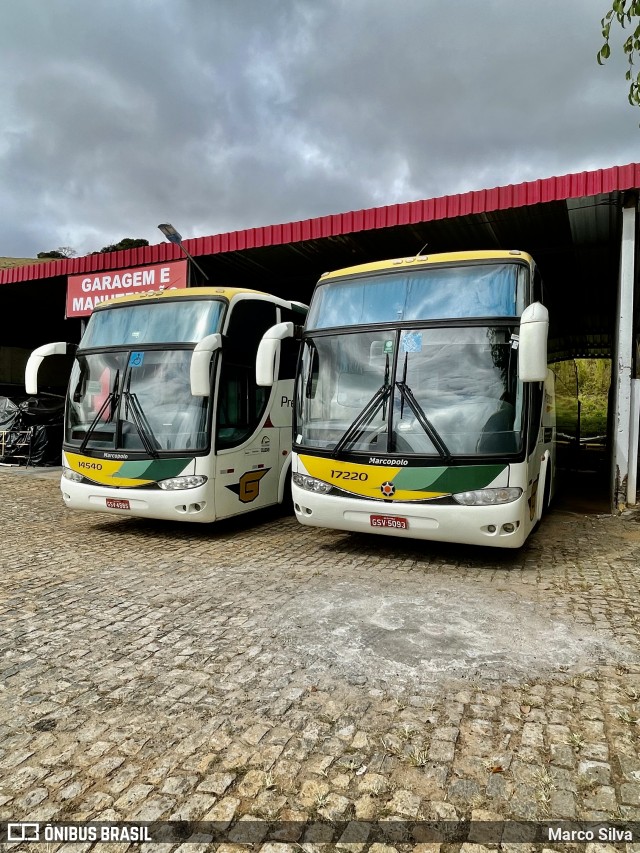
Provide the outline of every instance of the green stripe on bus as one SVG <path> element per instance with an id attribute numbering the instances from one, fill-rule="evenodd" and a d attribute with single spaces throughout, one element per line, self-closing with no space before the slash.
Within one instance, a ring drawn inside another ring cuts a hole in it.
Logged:
<path id="1" fill-rule="evenodd" d="M 452 494 L 462 491 L 473 490 L 483 488 L 495 480 L 507 467 L 506 465 L 471 465 L 467 466 L 454 466 L 448 467 L 404 469 L 397 474 L 393 481 L 396 488 L 417 491 L 431 491 Z"/>
<path id="2" fill-rule="evenodd" d="M 155 481 L 166 479 L 179 475 L 189 463 L 193 462 L 193 458 L 172 458 L 170 459 L 147 460 L 124 462 L 118 470 L 113 476 L 118 478 L 148 480 Z"/>

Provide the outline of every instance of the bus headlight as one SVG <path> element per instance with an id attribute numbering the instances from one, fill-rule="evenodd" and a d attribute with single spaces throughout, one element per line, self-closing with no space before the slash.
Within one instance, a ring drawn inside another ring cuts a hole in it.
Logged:
<path id="1" fill-rule="evenodd" d="M 332 488 L 331 484 L 325 482 L 303 474 L 295 473 L 292 476 L 293 482 L 300 487 L 306 490 L 323 494 L 327 494 Z"/>
<path id="2" fill-rule="evenodd" d="M 202 475 L 190 475 L 188 476 L 181 476 L 158 481 L 157 484 L 162 490 L 177 490 L 192 489 L 202 485 L 207 481 L 207 477 Z"/>
<path id="3" fill-rule="evenodd" d="M 517 487 L 504 487 L 500 488 L 491 488 L 461 492 L 451 496 L 460 504 L 467 506 L 474 506 L 497 505 L 509 503 L 518 499 L 522 493 L 522 489 Z"/>
<path id="4" fill-rule="evenodd" d="M 71 481 L 76 482 L 82 482 L 84 478 L 82 475 L 67 467 L 62 467 L 62 477 Z"/>

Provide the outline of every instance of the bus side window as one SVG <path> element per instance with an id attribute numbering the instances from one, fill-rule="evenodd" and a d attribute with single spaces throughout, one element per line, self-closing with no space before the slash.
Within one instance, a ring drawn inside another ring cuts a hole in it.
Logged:
<path id="1" fill-rule="evenodd" d="M 270 389 L 257 386 L 255 379 L 255 356 L 258 345 L 265 331 L 277 322 L 276 308 L 272 303 L 250 299 L 240 301 L 234 306 L 225 337 L 222 355 L 222 365 L 220 379 L 216 431 L 216 447 L 220 449 L 238 446 L 249 438 L 260 422 L 269 398 Z"/>
<path id="2" fill-rule="evenodd" d="M 285 379 L 294 379 L 295 377 L 300 345 L 299 341 L 294 338 L 285 338 L 281 343 L 279 373 L 278 378 L 282 380 Z"/>
<path id="3" fill-rule="evenodd" d="M 280 353 L 280 361 L 278 379 L 282 380 L 291 379 L 295 379 L 300 349 L 300 340 L 298 336 L 291 338 L 286 338 L 281 342 Z M 280 322 L 292 322 L 295 326 L 300 327 L 303 325 L 306 313 L 301 310 L 293 310 L 282 307 L 280 309 Z"/>
<path id="4" fill-rule="evenodd" d="M 534 272 L 533 283 L 533 302 L 537 301 L 543 303 L 543 299 L 544 295 L 543 290 L 543 285 L 539 270 L 536 265 Z"/>
<path id="5" fill-rule="evenodd" d="M 542 405 L 544 394 L 544 383 L 531 383 L 530 391 L 529 430 L 529 436 L 527 452 L 530 456 L 535 450 L 540 432 L 542 409 Z"/>

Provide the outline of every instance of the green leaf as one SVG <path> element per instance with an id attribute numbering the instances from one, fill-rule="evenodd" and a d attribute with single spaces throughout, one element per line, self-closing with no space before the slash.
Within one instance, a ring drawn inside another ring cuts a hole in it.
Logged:
<path id="1" fill-rule="evenodd" d="M 600 51 L 600 56 L 605 60 L 609 58 L 610 56 L 610 48 L 608 44 L 603 45 L 603 46 Z"/>

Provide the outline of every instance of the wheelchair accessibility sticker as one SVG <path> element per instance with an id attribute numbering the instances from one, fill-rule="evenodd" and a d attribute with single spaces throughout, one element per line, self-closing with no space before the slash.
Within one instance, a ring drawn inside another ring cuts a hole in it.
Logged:
<path id="1" fill-rule="evenodd" d="M 144 356 L 144 352 L 136 351 L 138 352 L 131 352 L 129 360 L 129 367 L 133 368 L 141 366 L 143 362 Z"/>

